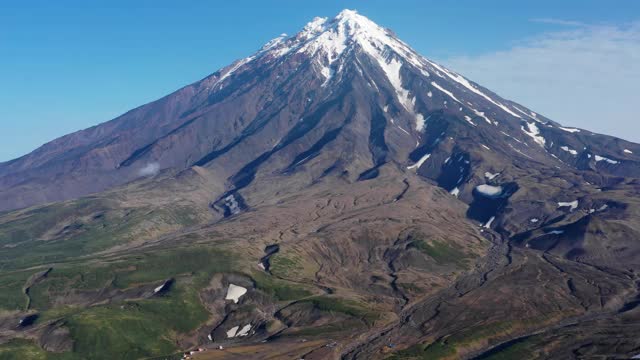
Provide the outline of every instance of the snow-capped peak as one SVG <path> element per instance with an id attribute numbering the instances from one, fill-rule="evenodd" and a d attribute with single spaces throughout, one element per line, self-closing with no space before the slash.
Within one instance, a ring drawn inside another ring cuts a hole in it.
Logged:
<path id="1" fill-rule="evenodd" d="M 302 30 L 296 37 L 302 40 L 305 40 L 318 34 L 325 30 L 324 26 L 329 18 L 323 17 L 315 17 L 312 21 L 306 24 Z"/>
<path id="2" fill-rule="evenodd" d="M 369 22 L 371 21 L 367 18 L 361 15 L 355 10 L 348 9 L 344 9 L 334 18 L 338 21 L 349 22 L 367 21 Z"/>
<path id="3" fill-rule="evenodd" d="M 317 17 L 307 24 L 296 37 L 300 39 L 307 39 L 327 31 L 338 33 L 344 33 L 345 37 L 352 37 L 357 34 L 368 29 L 376 29 L 379 31 L 385 31 L 372 21 L 365 17 L 359 14 L 354 10 L 345 9 L 338 14 L 337 16 L 330 20 L 325 17 Z"/>
<path id="4" fill-rule="evenodd" d="M 301 31 L 290 38 L 284 34 L 268 42 L 255 54 L 238 62 L 236 66 L 224 69 L 222 77 L 216 83 L 220 87 L 224 86 L 223 81 L 236 71 L 241 72 L 240 67 L 260 58 L 275 64 L 298 55 L 304 55 L 310 62 L 311 67 L 322 80 L 321 86 L 325 87 L 333 81 L 340 81 L 346 64 L 354 64 L 357 71 L 361 72 L 365 71 L 359 56 L 366 55 L 378 65 L 395 91 L 398 102 L 415 121 L 415 131 L 422 132 L 426 126 L 425 119 L 416 103 L 418 91 L 407 86 L 407 75 L 411 73 L 431 78 L 422 83 L 430 84 L 431 88 L 421 89 L 429 93 L 437 92 L 459 104 L 460 118 L 475 126 L 470 119 L 478 117 L 482 118 L 489 124 L 497 126 L 500 120 L 507 118 L 522 120 L 521 111 L 508 102 L 483 89 L 460 75 L 420 55 L 400 39 L 391 31 L 378 25 L 356 11 L 346 9 L 333 18 L 317 17 L 305 25 Z M 368 80 L 372 88 L 379 88 L 374 76 Z M 540 144 L 540 138 L 534 138 Z"/>
<path id="5" fill-rule="evenodd" d="M 286 41 L 282 41 L 279 46 L 273 47 L 273 51 L 277 51 L 280 56 L 291 52 L 304 53 L 310 56 L 319 56 L 323 65 L 329 66 L 340 57 L 348 46 L 358 44 L 360 49 L 377 58 L 383 57 L 391 50 L 408 61 L 421 68 L 425 65 L 418 55 L 405 44 L 399 40 L 389 31 L 381 27 L 366 17 L 359 14 L 354 10 L 342 10 L 334 19 L 317 17 L 307 24 L 298 34 Z"/>
<path id="6" fill-rule="evenodd" d="M 269 50 L 277 46 L 283 42 L 287 37 L 287 33 L 284 33 L 266 43 L 260 50 L 260 52 L 264 52 Z"/>

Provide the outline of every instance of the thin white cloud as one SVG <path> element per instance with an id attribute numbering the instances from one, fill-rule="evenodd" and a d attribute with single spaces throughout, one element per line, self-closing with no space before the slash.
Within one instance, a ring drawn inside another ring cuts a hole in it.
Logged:
<path id="1" fill-rule="evenodd" d="M 586 26 L 586 24 L 582 22 L 569 20 L 550 18 L 535 18 L 530 20 L 531 22 L 547 24 L 566 26 L 579 27 Z"/>
<path id="2" fill-rule="evenodd" d="M 488 53 L 476 56 L 462 56 L 449 58 L 441 61 L 453 69 L 507 98 L 511 99 L 566 125 L 585 128 L 593 131 L 610 134 L 630 140 L 640 142 L 640 71 L 640 21 L 619 26 L 584 26 L 571 30 L 545 33 L 537 37 L 524 40 L 507 50 Z"/>
<path id="3" fill-rule="evenodd" d="M 154 176 L 158 173 L 160 169 L 160 165 L 156 162 L 151 162 L 153 163 L 148 163 L 142 168 L 138 171 L 138 175 L 141 176 Z"/>

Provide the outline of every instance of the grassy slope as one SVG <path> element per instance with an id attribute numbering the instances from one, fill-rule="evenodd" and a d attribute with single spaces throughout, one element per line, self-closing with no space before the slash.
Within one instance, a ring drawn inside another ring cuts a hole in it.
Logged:
<path id="1" fill-rule="evenodd" d="M 20 271 L 0 274 L 0 309 L 9 310 L 25 309 L 27 304 L 27 298 L 23 290 L 24 285 L 31 275 L 37 271 L 30 270 Z"/>
<path id="2" fill-rule="evenodd" d="M 32 291 L 33 304 L 42 314 L 39 324 L 54 318 L 64 318 L 74 340 L 74 353 L 82 358 L 101 359 L 136 359 L 142 357 L 168 355 L 177 351 L 174 340 L 176 334 L 190 332 L 209 319 L 209 314 L 199 300 L 198 290 L 206 285 L 213 274 L 233 270 L 232 258 L 228 253 L 208 247 L 195 247 L 167 249 L 123 258 L 112 264 L 95 266 L 77 265 L 53 270 L 45 280 L 35 286 Z M 104 288 L 106 279 L 116 279 L 108 282 L 107 287 L 115 289 L 164 280 L 173 276 L 177 280 L 167 294 L 145 300 L 129 301 L 90 307 L 55 307 L 52 302 L 56 295 L 74 289 L 90 290 Z M 3 356 L 10 359 L 30 344 L 19 342 L 0 346 Z M 58 358 L 53 355 L 32 349 L 28 351 L 34 359 Z"/>
<path id="3" fill-rule="evenodd" d="M 470 256 L 466 253 L 446 242 L 435 240 L 428 241 L 422 240 L 417 240 L 411 243 L 415 248 L 434 259 L 439 265 L 453 264 L 465 269 Z"/>
<path id="4" fill-rule="evenodd" d="M 143 357 L 171 355 L 178 350 L 175 344 L 176 337 L 196 329 L 209 319 L 210 315 L 200 301 L 198 291 L 207 285 L 214 273 L 241 271 L 235 264 L 230 253 L 219 246 L 198 246 L 185 238 L 185 243 L 176 243 L 167 248 L 107 257 L 95 253 L 114 246 L 153 237 L 202 222 L 195 208 L 179 204 L 164 205 L 137 203 L 131 206 L 116 197 L 111 199 L 92 197 L 3 214 L 0 221 L 0 310 L 26 310 L 28 298 L 24 291 L 25 284 L 31 276 L 49 267 L 53 267 L 46 277 L 30 287 L 31 308 L 39 312 L 38 325 L 53 319 L 63 319 L 74 341 L 73 352 L 59 354 L 43 352 L 33 341 L 15 340 L 0 346 L 0 359 L 26 358 L 31 359 L 135 359 Z M 109 304 L 89 306 L 104 293 L 117 292 L 147 284 L 152 285 L 170 278 L 176 279 L 170 291 L 165 295 L 143 300 L 120 301 Z M 310 292 L 298 285 L 257 272 L 254 276 L 259 288 L 277 300 L 291 300 L 311 296 Z M 74 299 L 72 304 L 64 305 L 70 299 Z"/>
<path id="5" fill-rule="evenodd" d="M 74 341 L 73 352 L 59 354 L 43 352 L 33 341 L 15 340 L 0 346 L 0 359 L 24 358 L 29 359 L 130 359 L 171 354 L 177 350 L 174 341 L 177 334 L 191 332 L 211 316 L 200 302 L 198 290 L 206 285 L 214 273 L 233 271 L 232 257 L 226 251 L 210 246 L 180 246 L 138 253 L 130 252 L 107 260 L 97 252 L 122 244 L 153 238 L 202 222 L 205 217 L 198 213 L 197 206 L 188 201 L 161 203 L 135 201 L 130 203 L 112 194 L 108 197 L 91 197 L 2 214 L 0 218 L 0 311 L 26 310 L 28 297 L 23 290 L 30 276 L 52 266 L 53 270 L 45 278 L 30 287 L 31 308 L 41 313 L 37 325 L 52 319 L 63 319 Z M 93 298 L 98 299 L 101 292 L 112 292 L 147 284 L 153 284 L 170 278 L 177 280 L 167 294 L 145 300 L 125 301 L 96 306 L 87 306 Z M 84 304 L 61 305 L 60 301 L 73 298 L 76 302 L 86 296 Z"/>
<path id="6" fill-rule="evenodd" d="M 137 205 L 133 207 L 112 199 L 91 198 L 50 205 L 9 214 L 0 218 L 0 269 L 7 270 L 25 268 L 50 263 L 66 261 L 107 249 L 119 244 L 151 238 L 158 235 L 196 224 L 201 220 L 193 209 L 186 206 L 165 206 L 157 207 Z"/>
<path id="7" fill-rule="evenodd" d="M 188 208 L 178 207 L 174 209 L 138 207 L 125 209 L 117 202 L 98 199 L 91 201 L 84 199 L 6 215 L 0 219 L 0 242 L 6 246 L 0 248 L 0 263 L 3 268 L 12 270 L 0 272 L 0 310 L 25 310 L 28 299 L 24 292 L 25 283 L 32 275 L 52 266 L 47 276 L 30 287 L 31 308 L 39 312 L 38 325 L 54 319 L 63 319 L 74 341 L 72 353 L 47 353 L 33 342 L 17 339 L 0 346 L 0 359 L 136 359 L 144 357 L 169 356 L 180 350 L 176 346 L 176 337 L 194 330 L 208 320 L 210 315 L 200 301 L 198 291 L 207 285 L 215 273 L 242 272 L 242 268 L 234 263 L 233 256 L 220 245 L 196 245 L 189 241 L 174 243 L 171 247 L 107 257 L 93 254 L 98 251 L 142 237 L 192 225 L 198 221 Z M 120 291 L 146 284 L 154 284 L 172 277 L 175 281 L 168 294 L 144 300 L 119 301 L 109 304 L 87 306 L 101 293 Z M 261 273 L 252 273 L 258 288 L 275 299 L 285 301 L 309 297 L 313 294 L 297 284 Z M 84 305 L 61 305 L 70 298 L 86 300 Z M 52 233 L 51 228 L 60 230 L 60 234 Z"/>

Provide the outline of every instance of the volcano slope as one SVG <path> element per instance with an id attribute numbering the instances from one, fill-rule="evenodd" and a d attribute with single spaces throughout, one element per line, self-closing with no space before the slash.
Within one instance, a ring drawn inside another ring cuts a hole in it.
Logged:
<path id="1" fill-rule="evenodd" d="M 189 356 L 197 359 L 280 358 L 330 359 L 539 358 L 624 358 L 640 353 L 639 265 L 640 235 L 640 144 L 561 125 L 506 99 L 423 57 L 388 31 L 353 11 L 345 10 L 332 19 L 316 18 L 295 36 L 281 35 L 250 56 L 160 100 L 147 104 L 105 124 L 60 138 L 19 159 L 0 165 L 0 306 L 0 359 L 99 359 L 180 358 L 184 350 L 209 349 Z"/>

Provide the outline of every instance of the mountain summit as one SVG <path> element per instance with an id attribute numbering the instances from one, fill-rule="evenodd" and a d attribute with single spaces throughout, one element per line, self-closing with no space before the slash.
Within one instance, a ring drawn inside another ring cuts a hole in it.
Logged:
<path id="1" fill-rule="evenodd" d="M 419 55 L 392 33 L 352 10 L 344 10 L 333 19 L 315 18 L 294 36 L 281 35 L 264 45 L 258 52 L 164 98 L 131 111 L 107 123 L 54 140 L 26 156 L 0 165 L 0 209 L 6 210 L 51 201 L 62 200 L 110 188 L 149 174 L 145 169 L 186 169 L 194 165 L 214 168 L 221 182 L 229 180 L 234 188 L 239 178 L 244 183 L 269 160 L 268 172 L 295 170 L 317 157 L 325 168 L 348 170 L 349 177 L 370 178 L 383 164 L 394 164 L 438 178 L 437 169 L 414 166 L 429 155 L 443 157 L 453 147 L 462 152 L 489 147 L 495 155 L 545 163 L 551 166 L 591 169 L 619 175 L 638 175 L 638 162 L 632 144 L 577 129 L 565 128 L 526 108 L 504 99 L 458 74 Z M 335 157 L 342 151 L 348 151 L 348 158 Z"/>
<path id="2" fill-rule="evenodd" d="M 129 358 L 165 357 L 182 348 L 231 346 L 261 358 L 284 356 L 309 359 L 464 358 L 533 354 L 539 358 L 627 357 L 638 349 L 640 282 L 640 144 L 565 126 L 503 97 L 415 52 L 393 33 L 354 11 L 345 9 L 333 19 L 315 18 L 294 36 L 282 35 L 268 42 L 257 52 L 163 98 L 130 111 L 109 122 L 59 138 L 0 167 L 0 269 L 11 270 L 0 282 L 0 309 L 0 324 L 14 324 L 43 312 L 42 320 L 27 326 L 0 325 L 0 339 L 33 339 L 45 350 L 79 352 L 79 358 L 121 357 L 116 349 L 135 348 Z"/>

